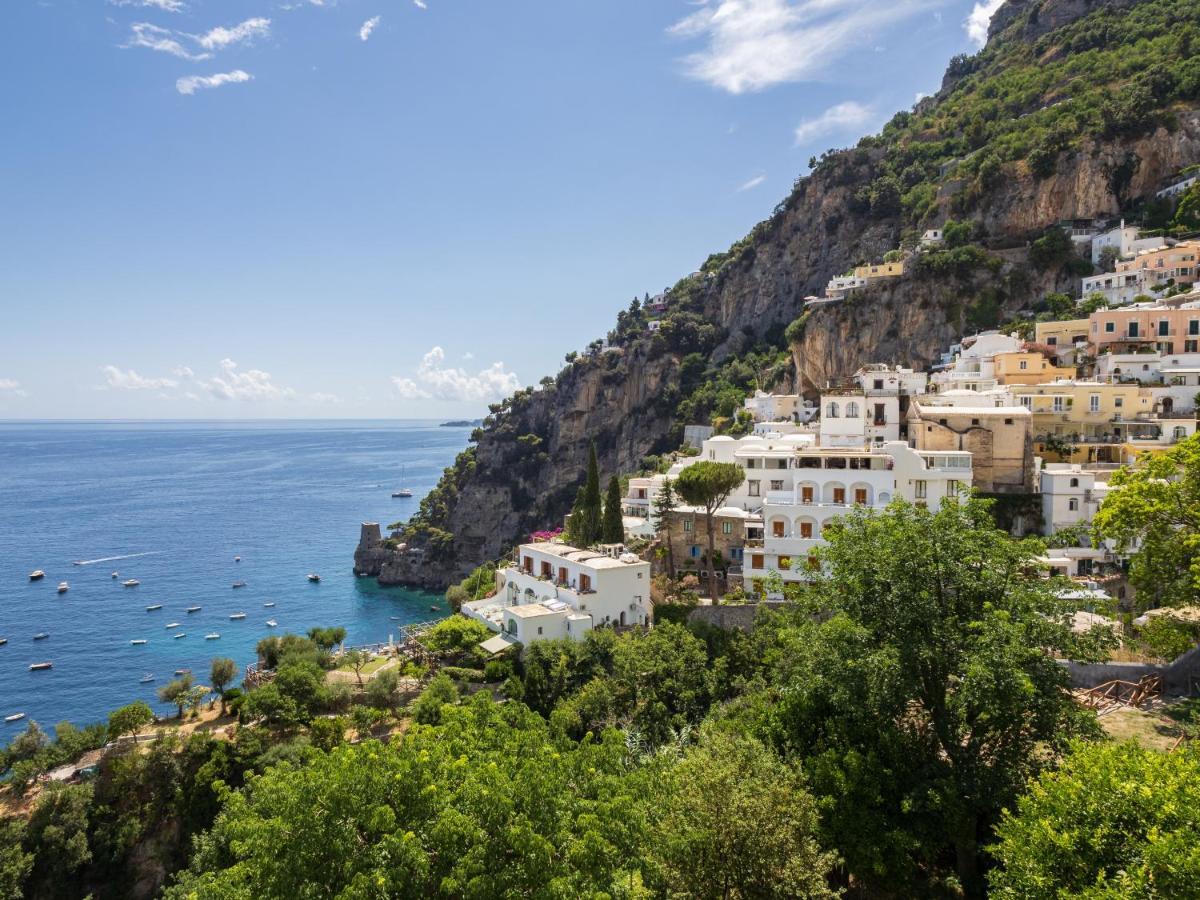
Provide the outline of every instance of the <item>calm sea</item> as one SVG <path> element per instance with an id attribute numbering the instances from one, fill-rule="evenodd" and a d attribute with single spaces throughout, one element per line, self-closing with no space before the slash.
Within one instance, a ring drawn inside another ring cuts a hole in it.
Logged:
<path id="1" fill-rule="evenodd" d="M 413 421 L 264 422 L 0 423 L 0 639 L 0 718 L 24 711 L 26 721 L 0 727 L 0 746 L 33 719 L 46 727 L 66 718 L 80 724 L 103 719 L 116 706 L 140 698 L 166 713 L 154 694 L 178 669 L 190 668 L 203 684 L 213 656 L 230 656 L 241 666 L 254 661 L 254 644 L 267 634 L 305 631 L 315 625 L 342 625 L 353 643 L 384 642 L 401 624 L 445 616 L 441 596 L 379 585 L 352 574 L 352 556 L 362 520 L 388 523 L 408 517 L 467 440 L 469 430 Z M 413 499 L 391 498 L 393 488 L 412 487 Z M 30 663 L 52 660 L 53 670 L 30 672 Z M 39 567 L 47 575 L 31 584 L 28 574 Z M 122 587 L 127 577 L 141 581 L 137 588 Z M 70 582 L 67 594 L 55 592 L 60 581 Z M 322 576 L 319 585 L 306 580 L 311 571 Z M 230 614 L 245 611 L 245 620 L 230 620 Z"/>

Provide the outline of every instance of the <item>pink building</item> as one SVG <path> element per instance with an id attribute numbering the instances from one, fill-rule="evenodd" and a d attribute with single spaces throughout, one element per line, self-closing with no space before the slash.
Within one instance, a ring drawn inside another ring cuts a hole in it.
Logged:
<path id="1" fill-rule="evenodd" d="M 1191 306 L 1174 308 L 1143 306 L 1098 311 L 1089 317 L 1089 341 L 1094 354 L 1146 348 L 1164 354 L 1200 352 L 1200 307 Z"/>
<path id="2" fill-rule="evenodd" d="M 1197 278 L 1197 251 L 1200 247 L 1200 241 L 1184 241 L 1174 246 L 1145 251 L 1130 259 L 1117 262 L 1116 273 L 1133 273 L 1139 270 L 1144 270 L 1146 280 L 1156 283 L 1163 283 L 1172 278 L 1176 284 L 1193 284 Z"/>

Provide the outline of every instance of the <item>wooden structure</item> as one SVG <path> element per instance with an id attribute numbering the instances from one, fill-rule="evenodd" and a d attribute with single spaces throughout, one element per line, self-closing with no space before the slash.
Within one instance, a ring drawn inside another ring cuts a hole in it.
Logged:
<path id="1" fill-rule="evenodd" d="M 1096 710 L 1101 714 L 1120 707 L 1137 707 L 1161 697 L 1163 693 L 1163 680 L 1161 675 L 1151 674 L 1143 677 L 1137 682 L 1114 680 L 1106 682 L 1088 690 L 1078 692 L 1076 696 L 1083 705 Z"/>

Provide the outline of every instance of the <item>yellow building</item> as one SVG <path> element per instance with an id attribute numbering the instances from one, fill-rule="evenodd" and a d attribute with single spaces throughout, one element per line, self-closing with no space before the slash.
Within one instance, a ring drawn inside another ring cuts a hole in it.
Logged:
<path id="1" fill-rule="evenodd" d="M 1122 462 L 1121 448 L 1127 439 L 1158 431 L 1158 427 L 1151 420 L 1154 409 L 1153 399 L 1149 391 L 1136 385 L 1065 380 L 1042 384 L 1012 384 L 1011 389 L 1015 401 L 1031 411 L 1034 452 L 1049 460 L 1072 462 Z M 1064 447 L 1075 447 L 1074 453 L 1062 453 Z"/>
<path id="2" fill-rule="evenodd" d="M 1089 338 L 1089 319 L 1042 322 L 1035 323 L 1035 343 L 1053 346 L 1059 354 L 1073 348 L 1076 342 L 1086 343 Z"/>
<path id="3" fill-rule="evenodd" d="M 1042 384 L 1056 380 L 1073 379 L 1076 375 L 1076 368 L 1054 366 L 1042 353 L 1027 351 L 999 353 L 994 358 L 994 377 L 999 385 L 1021 385 Z"/>
<path id="4" fill-rule="evenodd" d="M 855 267 L 854 274 L 856 278 L 867 279 L 898 277 L 904 274 L 904 261 L 896 261 Z"/>

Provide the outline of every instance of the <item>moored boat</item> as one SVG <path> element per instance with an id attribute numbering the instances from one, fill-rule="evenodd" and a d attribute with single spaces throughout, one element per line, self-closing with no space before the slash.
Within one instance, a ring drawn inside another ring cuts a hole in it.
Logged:
<path id="1" fill-rule="evenodd" d="M 263 604 L 264 608 L 268 608 L 273 607 L 277 604 L 273 601 L 268 601 Z"/>
<path id="2" fill-rule="evenodd" d="M 20 712 L 22 713 L 16 713 L 5 717 L 4 721 L 7 723 L 12 723 L 20 720 L 25 718 L 26 713 Z"/>
<path id="3" fill-rule="evenodd" d="M 48 661 L 46 662 L 30 663 L 29 669 L 32 671 L 36 671 L 52 669 L 53 663 Z"/>
<path id="4" fill-rule="evenodd" d="M 113 571 L 111 574 L 111 578 L 115 580 L 116 579 L 118 578 L 120 573 L 117 571 Z"/>
<path id="5" fill-rule="evenodd" d="M 140 679 L 140 683 L 148 683 L 153 681 L 155 677 L 153 673 L 147 673 Z"/>
<path id="6" fill-rule="evenodd" d="M 8 639 L 6 638 L 0 638 L 0 646 L 4 646 L 8 643 Z"/>
<path id="7" fill-rule="evenodd" d="M 124 587 L 129 588 L 136 587 L 141 583 L 137 580 L 132 578 L 126 580 L 122 583 Z"/>
<path id="8" fill-rule="evenodd" d="M 321 576 L 316 573 L 311 573 L 307 575 L 308 581 L 315 583 L 319 583 L 321 580 Z"/>
<path id="9" fill-rule="evenodd" d="M 147 644 L 149 640 L 145 639 L 132 639 L 129 644 L 133 645 L 138 646 Z"/>
<path id="10" fill-rule="evenodd" d="M 38 569 L 30 573 L 29 578 L 30 581 L 37 581 L 43 579 L 45 576 L 45 571 Z"/>
<path id="11" fill-rule="evenodd" d="M 268 619 L 265 624 L 269 627 L 273 627 L 272 628 L 277 626 L 277 621 L 273 619 Z"/>
<path id="12" fill-rule="evenodd" d="M 186 637 L 186 633 L 185 632 L 181 632 L 174 635 L 173 636 L 174 639 L 181 639 Z"/>
<path id="13" fill-rule="evenodd" d="M 220 634 L 215 632 L 204 635 L 206 640 L 215 640 L 220 638 Z"/>
<path id="14" fill-rule="evenodd" d="M 191 606 L 193 607 L 188 607 L 186 611 L 189 615 L 200 611 L 203 608 L 200 606 Z"/>
<path id="15" fill-rule="evenodd" d="M 235 581 L 232 585 L 233 589 L 241 588 L 246 586 L 246 581 Z"/>
<path id="16" fill-rule="evenodd" d="M 33 640 L 36 641 L 44 640 L 48 638 L 49 634 L 45 632 L 39 632 L 33 636 Z"/>
<path id="17" fill-rule="evenodd" d="M 161 604 L 155 604 L 146 607 L 147 612 L 160 610 L 163 608 Z"/>
<path id="18" fill-rule="evenodd" d="M 182 668 L 174 671 L 174 675 L 177 677 L 187 674 L 191 674 L 191 669 L 187 668 Z"/>
<path id="19" fill-rule="evenodd" d="M 237 612 L 229 616 L 230 620 L 240 620 L 246 618 L 246 612 Z"/>
<path id="20" fill-rule="evenodd" d="M 165 626 L 166 629 L 171 629 L 178 628 L 181 624 L 177 622 L 173 622 L 166 625 Z"/>

